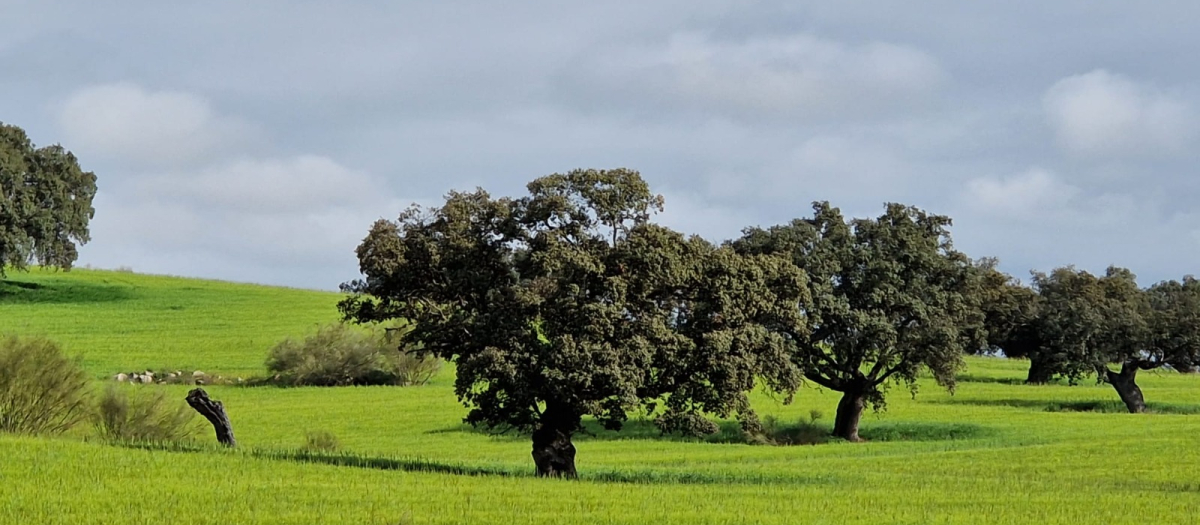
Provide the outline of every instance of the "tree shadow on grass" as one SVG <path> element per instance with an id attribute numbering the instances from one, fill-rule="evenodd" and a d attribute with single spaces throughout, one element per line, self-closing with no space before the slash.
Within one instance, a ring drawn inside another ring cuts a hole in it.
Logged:
<path id="1" fill-rule="evenodd" d="M 763 422 L 764 432 L 748 436 L 737 422 L 729 421 L 717 422 L 718 432 L 705 436 L 697 437 L 675 434 L 664 434 L 651 419 L 638 419 L 626 421 L 621 430 L 606 430 L 599 423 L 589 420 L 584 422 L 585 429 L 572 439 L 577 442 L 596 441 L 641 440 L 673 442 L 770 445 L 782 446 L 797 445 L 816 445 L 840 440 L 831 436 L 833 426 L 806 419 L 799 419 L 794 422 L 783 422 L 767 416 Z M 987 438 L 995 435 L 994 430 L 980 425 L 963 423 L 897 422 L 867 423 L 860 428 L 860 435 L 864 440 L 873 442 L 916 441 L 943 441 Z M 463 433 L 487 434 L 496 439 L 526 441 L 530 439 L 527 434 L 514 432 L 498 433 L 463 425 L 427 431 L 428 434 Z"/>
<path id="2" fill-rule="evenodd" d="M 960 374 L 956 376 L 956 381 L 962 383 L 986 383 L 1034 387 L 1050 385 L 1057 385 L 1070 386 L 1066 380 L 1056 378 L 1051 380 L 1044 384 L 1029 384 L 1025 379 L 1017 377 L 1002 377 L 980 376 L 969 374 Z"/>
<path id="3" fill-rule="evenodd" d="M 33 282 L 10 280 L 0 280 L 0 305 L 7 304 L 71 304 L 113 302 L 131 299 L 134 295 L 128 287 L 96 283 L 54 279 L 44 282 Z"/>
<path id="4" fill-rule="evenodd" d="M 396 458 L 365 456 L 351 453 L 329 453 L 300 450 L 250 449 L 229 450 L 212 446 L 172 443 L 120 443 L 116 445 L 128 448 L 185 453 L 223 453 L 238 454 L 252 458 L 356 468 L 470 476 L 488 476 L 514 478 L 534 478 L 536 469 L 502 465 L 474 465 L 418 458 Z M 580 480 L 602 482 L 640 484 L 787 484 L 836 484 L 836 478 L 826 475 L 755 474 L 751 473 L 725 474 L 639 470 L 589 469 L 580 473 Z"/>
<path id="5" fill-rule="evenodd" d="M 1055 401 L 1049 400 L 1027 399 L 954 399 L 939 402 L 947 404 L 966 404 L 970 405 L 1017 408 L 1049 412 L 1084 412 L 1107 413 L 1129 413 L 1124 403 L 1117 400 Z M 1147 413 L 1160 414 L 1192 415 L 1200 414 L 1200 405 L 1190 404 L 1168 404 L 1151 402 L 1147 404 Z"/>

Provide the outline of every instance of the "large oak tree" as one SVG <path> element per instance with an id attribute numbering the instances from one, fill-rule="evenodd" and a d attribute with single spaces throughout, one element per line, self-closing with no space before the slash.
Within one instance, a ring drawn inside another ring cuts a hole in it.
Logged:
<path id="1" fill-rule="evenodd" d="M 749 428 L 756 423 L 745 394 L 762 377 L 778 390 L 794 389 L 796 383 L 784 331 L 804 331 L 796 306 L 806 303 L 804 274 L 781 257 L 744 256 L 696 238 L 690 239 L 648 220 L 663 204 L 635 171 L 619 170 L 578 170 L 531 181 L 526 198 L 495 198 L 483 191 L 449 193 L 441 208 L 410 208 L 396 221 L 377 221 L 357 250 L 364 279 L 346 284 L 351 295 L 340 304 L 345 317 L 362 322 L 401 318 L 414 323 L 406 337 L 426 351 L 456 363 L 456 394 L 469 409 L 467 423 L 494 429 L 514 429 L 532 432 L 532 455 L 540 476 L 575 476 L 573 435 L 581 429 L 583 417 L 590 416 L 615 430 L 635 411 L 655 412 L 664 430 L 712 431 L 703 414 L 738 415 Z"/>
<path id="2" fill-rule="evenodd" d="M 23 270 L 30 262 L 70 269 L 78 256 L 77 245 L 89 241 L 88 221 L 94 216 L 92 201 L 96 191 L 96 176 L 81 169 L 75 156 L 58 145 L 36 147 L 21 128 L 0 123 L 0 276 L 4 275 L 6 265 Z"/>
<path id="3" fill-rule="evenodd" d="M 733 245 L 744 254 L 784 254 L 807 273 L 812 305 L 803 310 L 809 333 L 787 333 L 794 346 L 794 363 L 813 384 L 843 393 L 837 412 L 833 435 L 852 441 L 859 440 L 858 425 L 865 406 L 883 406 L 885 389 L 890 382 L 900 382 L 914 388 L 920 370 L 928 370 L 939 384 L 953 389 L 964 351 L 981 346 L 980 313 L 973 295 L 976 289 L 971 261 L 952 247 L 949 231 L 950 219 L 898 204 L 890 204 L 879 218 L 846 220 L 839 210 L 822 201 L 814 204 L 814 216 L 765 229 L 751 228 Z"/>

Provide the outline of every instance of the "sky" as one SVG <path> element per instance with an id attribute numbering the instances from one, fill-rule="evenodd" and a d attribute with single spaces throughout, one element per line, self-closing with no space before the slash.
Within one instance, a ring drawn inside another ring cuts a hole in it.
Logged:
<path id="1" fill-rule="evenodd" d="M 812 201 L 827 200 L 853 217 L 877 216 L 887 202 L 900 202 L 952 217 L 954 245 L 972 257 L 998 257 L 1002 269 L 1019 278 L 1067 264 L 1100 273 L 1109 265 L 1129 267 L 1144 284 L 1200 273 L 1200 68 L 1196 67 L 1200 2 L 1163 0 L 1151 3 L 1096 0 L 964 2 L 955 0 L 834 2 L 678 0 L 640 1 L 340 1 L 211 0 L 207 2 L 0 0 L 0 121 L 24 128 L 37 145 L 60 143 L 99 177 L 91 242 L 82 248 L 78 265 L 329 290 L 359 276 L 354 250 L 374 220 L 395 217 L 409 204 L 437 205 L 445 192 L 483 187 L 494 195 L 518 195 L 532 178 L 578 168 L 636 168 L 667 201 L 658 222 L 720 242 L 751 226 L 768 226 L 810 214 Z"/>

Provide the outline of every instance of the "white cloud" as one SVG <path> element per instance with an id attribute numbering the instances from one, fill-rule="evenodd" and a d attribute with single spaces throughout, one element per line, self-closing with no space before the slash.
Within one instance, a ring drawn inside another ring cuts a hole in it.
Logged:
<path id="1" fill-rule="evenodd" d="M 969 205 L 986 212 L 1013 216 L 1019 218 L 1029 217 L 1033 213 L 1055 209 L 1068 203 L 1079 194 L 1079 189 L 1062 181 L 1053 173 L 1047 170 L 1035 167 L 1021 174 L 1003 179 L 987 178 L 973 179 L 967 183 L 964 198 Z"/>
<path id="2" fill-rule="evenodd" d="M 618 104 L 630 103 L 630 97 L 650 97 L 654 106 L 680 106 L 704 112 L 717 112 L 736 117 L 845 116 L 891 110 L 930 96 L 948 77 L 935 58 L 915 48 L 879 42 L 853 46 L 807 34 L 754 37 L 739 41 L 720 41 L 695 33 L 676 33 L 665 43 L 653 46 L 634 46 L 582 62 L 579 83 L 568 88 L 602 97 L 616 95 Z"/>
<path id="3" fill-rule="evenodd" d="M 85 249 L 85 262 L 102 266 L 132 265 L 140 271 L 235 279 L 250 276 L 259 282 L 330 287 L 356 276 L 353 249 L 375 219 L 395 214 L 404 203 L 394 200 L 383 181 L 363 171 L 351 169 L 326 156 L 307 154 L 280 157 L 264 153 L 232 157 L 238 149 L 248 149 L 244 142 L 252 126 L 241 119 L 216 113 L 202 96 L 183 92 L 150 92 L 134 84 L 114 84 L 83 89 L 70 97 L 61 110 L 61 124 L 74 147 L 112 159 L 101 175 L 101 189 L 96 202 L 97 216 L 91 223 L 93 243 Z"/>
<path id="4" fill-rule="evenodd" d="M 1183 152 L 1195 137 L 1194 112 L 1189 104 L 1148 84 L 1138 83 L 1124 76 L 1099 69 L 1088 73 L 1064 78 L 1048 89 L 1043 98 L 1043 107 L 1061 145 L 1075 154 L 1102 156 L 1153 156 Z"/>
<path id="5" fill-rule="evenodd" d="M 215 155 L 237 147 L 254 136 L 250 126 L 239 119 L 217 115 L 206 99 L 190 93 L 171 91 L 149 91 L 135 84 L 117 83 L 84 88 L 71 95 L 62 105 L 59 114 L 59 123 L 73 147 L 88 153 L 139 167 L 157 168 L 190 167 L 208 160 Z"/>
<path id="6" fill-rule="evenodd" d="M 264 213 L 294 212 L 335 207 L 354 207 L 380 198 L 381 182 L 363 172 L 349 169 L 326 157 L 310 155 L 288 158 L 242 159 L 230 163 L 206 167 L 195 172 L 176 174 L 158 178 L 154 183 L 147 185 L 144 191 L 161 196 L 168 196 L 179 199 L 194 199 L 217 209 Z"/>

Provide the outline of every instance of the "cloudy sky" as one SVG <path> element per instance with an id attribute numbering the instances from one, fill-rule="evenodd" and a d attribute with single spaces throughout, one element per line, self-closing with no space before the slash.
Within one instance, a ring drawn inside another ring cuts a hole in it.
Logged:
<path id="1" fill-rule="evenodd" d="M 1193 50 L 1200 49 L 1200 5 L 1190 1 L 1012 1 L 842 2 L 667 0 L 652 2 L 494 1 L 211 1 L 207 2 L 0 0 L 0 121 L 23 126 L 37 144 L 62 143 L 100 178 L 92 242 L 83 248 L 79 265 L 329 289 L 358 275 L 353 250 L 375 218 L 393 218 L 408 202 L 436 203 L 447 190 L 481 186 L 496 194 L 515 194 L 533 177 L 580 167 L 637 168 L 668 201 L 663 223 L 719 241 L 747 226 L 775 224 L 808 213 L 813 200 L 829 200 L 853 216 L 875 215 L 891 200 L 953 216 L 955 243 L 972 256 L 997 256 L 1014 276 L 1067 264 L 1101 272 L 1109 263 L 1131 267 L 1145 284 L 1200 271 L 1200 73 Z"/>

